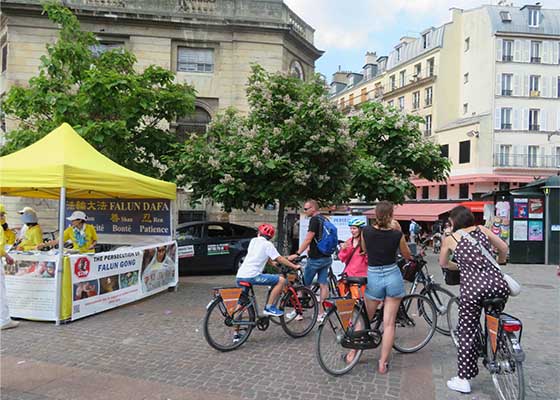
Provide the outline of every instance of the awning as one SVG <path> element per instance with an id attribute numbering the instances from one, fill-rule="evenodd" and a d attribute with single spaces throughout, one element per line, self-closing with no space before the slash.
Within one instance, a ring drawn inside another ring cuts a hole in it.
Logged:
<path id="1" fill-rule="evenodd" d="M 489 201 L 468 201 L 458 204 L 460 205 L 469 208 L 471 212 L 475 212 L 482 213 L 484 212 L 484 206 L 487 204 L 493 204 L 493 202 Z"/>
<path id="2" fill-rule="evenodd" d="M 394 218 L 397 220 L 409 220 L 413 218 L 418 221 L 433 222 L 440 219 L 440 215 L 445 214 L 455 207 L 459 205 L 459 203 L 453 202 L 447 203 L 411 203 L 395 206 L 394 211 Z M 375 210 L 370 210 L 363 213 L 366 215 L 371 216 L 375 215 Z"/>

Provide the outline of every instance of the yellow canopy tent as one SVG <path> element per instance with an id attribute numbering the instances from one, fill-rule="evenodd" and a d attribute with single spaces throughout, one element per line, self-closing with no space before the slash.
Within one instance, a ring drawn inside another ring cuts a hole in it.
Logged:
<path id="1" fill-rule="evenodd" d="M 60 197 L 60 188 L 66 188 L 66 198 L 143 198 L 176 199 L 176 185 L 139 174 L 123 167 L 101 154 L 86 141 L 68 124 L 65 123 L 35 143 L 19 151 L 0 158 L 0 195 L 55 199 Z"/>
<path id="2" fill-rule="evenodd" d="M 64 214 L 66 198 L 145 198 L 174 200 L 176 196 L 176 185 L 142 175 L 127 169 L 112 161 L 97 151 L 68 124 L 65 123 L 35 143 L 19 151 L 0 158 L 0 195 L 26 197 L 59 199 L 59 233 L 64 230 Z M 56 276 L 56 310 L 58 310 L 56 324 L 60 324 L 61 283 L 62 277 L 63 253 L 59 251 L 59 261 Z M 63 235 L 59 235 L 59 248 L 63 248 Z"/>

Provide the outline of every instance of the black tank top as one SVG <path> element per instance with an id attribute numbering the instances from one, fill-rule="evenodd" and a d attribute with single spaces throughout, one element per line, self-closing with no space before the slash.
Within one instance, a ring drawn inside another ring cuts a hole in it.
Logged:
<path id="1" fill-rule="evenodd" d="M 365 242 L 369 266 L 379 266 L 392 264 L 396 262 L 396 256 L 403 233 L 396 230 L 382 230 L 369 226 L 363 229 L 363 234 Z"/>

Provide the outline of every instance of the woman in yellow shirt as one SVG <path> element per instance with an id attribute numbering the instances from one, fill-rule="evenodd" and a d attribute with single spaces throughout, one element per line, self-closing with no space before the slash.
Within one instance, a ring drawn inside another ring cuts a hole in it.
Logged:
<path id="1" fill-rule="evenodd" d="M 81 211 L 74 211 L 71 216 L 67 218 L 71 222 L 71 226 L 65 229 L 63 237 L 64 242 L 71 241 L 73 245 L 73 249 L 77 250 L 81 253 L 95 252 L 95 246 L 98 240 L 95 228 L 91 224 L 86 224 L 87 218 L 86 214 Z M 52 247 L 58 243 L 58 238 L 47 243 Z"/>
<path id="2" fill-rule="evenodd" d="M 6 212 L 5 208 L 1 203 L 0 206 L 0 230 L 2 231 L 4 239 L 4 245 L 12 245 L 14 244 L 16 239 L 16 235 L 14 231 L 10 229 L 9 230 L 8 224 L 6 220 Z"/>
<path id="3" fill-rule="evenodd" d="M 29 251 L 30 250 L 41 249 L 43 242 L 43 237 L 42 230 L 38 222 L 36 214 L 25 212 L 21 218 L 22 222 L 26 224 L 27 229 L 21 242 L 17 246 L 17 250 Z"/>

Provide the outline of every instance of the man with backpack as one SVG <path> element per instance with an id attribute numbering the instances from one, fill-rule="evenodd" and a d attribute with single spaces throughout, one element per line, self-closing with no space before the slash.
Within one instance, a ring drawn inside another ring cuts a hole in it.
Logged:
<path id="1" fill-rule="evenodd" d="M 420 234 L 421 230 L 421 226 L 412 218 L 410 223 L 409 230 L 409 235 L 410 239 L 409 242 L 414 243 L 418 242 L 417 241 L 418 235 Z"/>
<path id="2" fill-rule="evenodd" d="M 304 272 L 304 285 L 310 285 L 317 274 L 317 280 L 320 286 L 320 305 L 329 296 L 328 279 L 328 274 L 332 261 L 331 255 L 335 250 L 338 240 L 336 229 L 332 223 L 326 218 L 320 215 L 317 201 L 309 199 L 305 202 L 303 210 L 306 216 L 310 218 L 308 231 L 303 242 L 295 253 L 287 257 L 291 261 L 301 255 L 304 251 L 308 250 L 308 260 Z M 324 318 L 324 312 L 318 317 L 318 322 L 322 322 Z"/>

